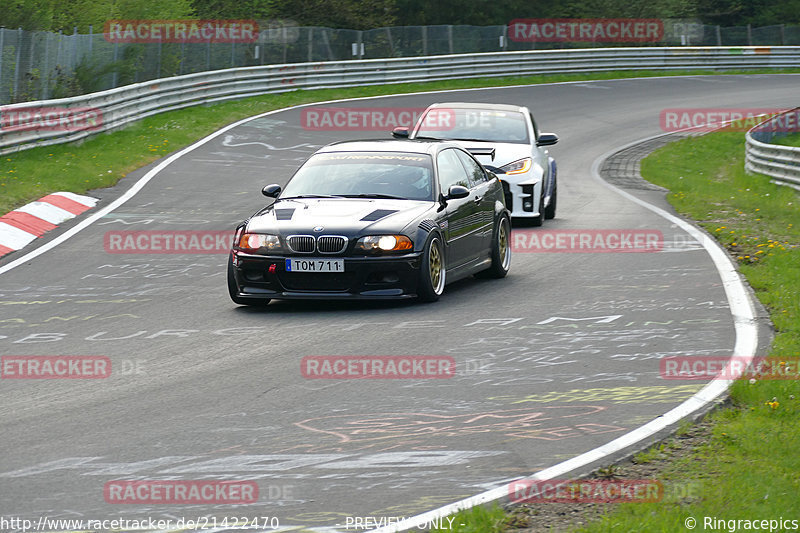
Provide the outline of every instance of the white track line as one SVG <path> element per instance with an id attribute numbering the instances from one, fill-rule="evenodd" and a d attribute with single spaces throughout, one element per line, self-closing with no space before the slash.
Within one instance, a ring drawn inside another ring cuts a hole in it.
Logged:
<path id="1" fill-rule="evenodd" d="M 721 278 L 734 322 L 736 339 L 732 355 L 743 358 L 748 362 L 754 357 L 757 349 L 757 326 L 755 313 L 748 291 L 730 259 L 718 243 L 692 224 L 640 199 L 633 195 L 606 182 L 599 176 L 599 167 L 602 162 L 615 153 L 630 147 L 665 135 L 661 134 L 633 142 L 605 153 L 594 161 L 591 171 L 593 177 L 605 186 L 629 200 L 655 213 L 681 228 L 702 244 L 710 256 Z M 678 406 L 648 423 L 606 444 L 524 478 L 543 481 L 562 477 L 575 470 L 586 466 L 641 442 L 707 406 L 727 391 L 733 380 L 714 379 L 694 395 Z M 509 488 L 508 484 L 407 519 L 390 526 L 372 530 L 372 533 L 395 533 L 430 524 L 456 512 L 491 502 L 508 500 Z"/>
<path id="2" fill-rule="evenodd" d="M 693 225 L 602 180 L 598 172 L 600 162 L 614 153 L 634 145 L 664 135 L 656 135 L 612 150 L 595 160 L 592 167 L 592 176 L 610 189 L 679 226 L 701 243 L 711 257 L 721 277 L 734 321 L 736 340 L 732 355 L 752 359 L 757 349 L 757 329 L 755 313 L 746 288 L 729 258 L 720 246 Z M 481 90 L 491 90 L 549 85 L 593 83 L 589 80 L 541 84 L 517 85 L 498 87 L 432 91 L 335 100 L 305 104 L 272 111 L 243 119 L 223 128 L 170 156 L 148 172 L 118 199 L 47 244 L 0 268 L 1 275 L 57 246 L 126 202 L 135 195 L 162 170 L 174 161 L 234 127 L 249 121 L 281 112 L 316 105 L 371 99 Z M 642 441 L 704 407 L 724 393 L 729 387 L 731 380 L 715 379 L 680 405 L 650 422 L 604 445 L 527 477 L 542 480 L 552 479 L 601 459 Z M 477 495 L 404 520 L 391 526 L 373 530 L 374 533 L 395 533 L 424 525 L 464 509 L 507 498 L 509 486 L 505 485 Z M 653 78 L 624 78 L 616 80 L 596 80 L 603 83 L 649 79 Z M 678 77 L 698 78 L 703 75 Z"/>

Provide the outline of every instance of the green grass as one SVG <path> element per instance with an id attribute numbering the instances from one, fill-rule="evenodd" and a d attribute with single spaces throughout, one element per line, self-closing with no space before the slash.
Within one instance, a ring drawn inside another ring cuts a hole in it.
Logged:
<path id="1" fill-rule="evenodd" d="M 615 531 L 685 531 L 684 518 L 691 516 L 701 523 L 704 516 L 715 516 L 727 519 L 760 519 L 797 518 L 800 489 L 800 387 L 796 381 L 758 381 L 740 380 L 731 389 L 732 406 L 710 414 L 714 425 L 711 439 L 694 452 L 671 465 L 664 474 L 664 479 L 678 485 L 699 484 L 698 497 L 689 501 L 676 498 L 659 503 L 623 504 L 600 520 L 578 531 L 584 532 Z M 791 189 L 770 184 L 767 177 L 746 174 L 743 169 L 744 140 L 742 133 L 717 133 L 673 143 L 653 153 L 642 162 L 642 175 L 650 181 L 670 189 L 668 198 L 678 211 L 698 221 L 737 257 L 742 272 L 768 310 L 777 333 L 770 355 L 779 358 L 800 357 L 800 229 L 790 221 L 800 221 L 800 197 Z M 653 458 L 655 451 L 640 453 L 642 459 Z M 775 398 L 778 405 L 767 405 Z"/>
<path id="2" fill-rule="evenodd" d="M 400 84 L 339 89 L 305 90 L 279 94 L 271 94 L 235 101 L 168 112 L 144 119 L 123 130 L 95 136 L 80 144 L 57 145 L 32 149 L 0 157 L 0 215 L 51 192 L 66 191 L 82 194 L 93 189 L 111 186 L 128 173 L 189 144 L 236 120 L 264 112 L 289 106 L 327 100 L 425 91 L 585 80 L 598 80 L 669 75 L 718 74 L 713 71 L 659 72 L 641 71 L 618 71 L 616 72 L 574 75 L 558 75 L 479 79 L 466 79 L 427 83 Z M 800 72 L 794 69 L 790 70 L 737 71 L 727 73 L 782 72 Z"/>
<path id="3" fill-rule="evenodd" d="M 658 477 L 666 489 L 664 501 L 653 503 L 632 503 L 607 506 L 606 515 L 575 531 L 583 533 L 608 532 L 664 532 L 689 531 L 684 524 L 688 516 L 697 520 L 696 531 L 703 531 L 703 517 L 731 519 L 798 519 L 800 491 L 800 386 L 797 381 L 740 381 L 732 385 L 730 406 L 711 413 L 707 419 L 712 422 L 711 439 L 688 453 L 675 455 Z M 674 142 L 654 152 L 642 161 L 642 174 L 648 180 L 669 189 L 668 199 L 679 212 L 693 219 L 715 236 L 732 253 L 760 301 L 767 307 L 776 331 L 770 355 L 779 358 L 800 358 L 800 196 L 794 190 L 772 184 L 763 176 L 744 173 L 744 134 L 724 132 Z M 644 464 L 661 459 L 671 446 L 660 443 L 634 456 L 634 463 Z M 522 515 L 517 509 L 506 515 L 502 531 L 513 531 L 512 518 Z M 683 420 L 676 435 L 688 433 L 692 423 Z M 468 515 L 457 515 L 457 522 L 469 521 Z M 535 523 L 535 514 L 526 516 Z M 768 351 L 762 346 L 759 356 Z"/>
<path id="4" fill-rule="evenodd" d="M 506 514 L 497 504 L 489 507 L 478 506 L 461 512 L 451 516 L 452 522 L 450 522 L 446 519 L 442 521 L 438 527 L 431 528 L 429 531 L 439 533 L 499 533 L 506 530 L 506 526 L 508 523 L 508 518 Z"/>
<path id="5" fill-rule="evenodd" d="M 800 147 L 800 133 L 795 133 L 787 136 L 774 139 L 771 143 L 782 145 L 794 147 Z"/>

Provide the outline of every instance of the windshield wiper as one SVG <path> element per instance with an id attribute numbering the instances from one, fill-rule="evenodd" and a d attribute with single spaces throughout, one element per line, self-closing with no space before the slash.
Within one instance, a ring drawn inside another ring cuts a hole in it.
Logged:
<path id="1" fill-rule="evenodd" d="M 366 198 L 389 199 L 393 199 L 406 200 L 409 198 L 404 197 L 384 194 L 372 193 L 366 193 L 362 194 L 355 194 L 341 195 L 349 198 Z"/>
<path id="2" fill-rule="evenodd" d="M 311 198 L 342 198 L 346 196 L 342 195 L 331 195 L 309 194 L 300 195 L 283 197 L 277 198 L 283 200 L 298 199 Z"/>

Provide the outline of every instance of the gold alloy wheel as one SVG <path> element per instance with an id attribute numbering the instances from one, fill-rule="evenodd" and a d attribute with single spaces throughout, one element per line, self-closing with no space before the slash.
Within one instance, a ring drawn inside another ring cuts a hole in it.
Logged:
<path id="1" fill-rule="evenodd" d="M 507 219 L 504 218 L 501 222 L 498 231 L 498 247 L 500 262 L 504 269 L 508 269 L 510 261 L 510 252 L 508 242 L 508 226 Z"/>
<path id="2" fill-rule="evenodd" d="M 429 256 L 429 270 L 431 285 L 435 293 L 441 293 L 444 279 L 443 278 L 443 262 L 437 238 L 431 242 Z"/>

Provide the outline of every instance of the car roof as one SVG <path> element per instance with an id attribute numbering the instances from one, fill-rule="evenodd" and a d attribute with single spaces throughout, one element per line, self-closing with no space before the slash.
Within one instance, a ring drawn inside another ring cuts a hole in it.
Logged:
<path id="1" fill-rule="evenodd" d="M 429 108 L 450 108 L 463 109 L 461 108 L 470 109 L 481 109 L 501 111 L 509 111 L 524 112 L 528 109 L 522 106 L 506 104 L 458 102 L 441 102 L 430 105 Z"/>
<path id="2" fill-rule="evenodd" d="M 446 141 L 428 141 L 384 139 L 374 140 L 340 141 L 328 145 L 318 150 L 316 153 L 355 152 L 399 152 L 427 154 L 434 154 L 436 151 L 446 147 L 451 147 L 462 148 L 457 144 Z"/>

